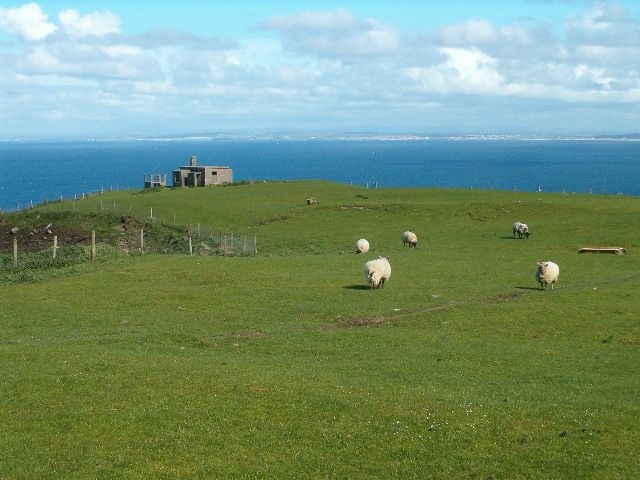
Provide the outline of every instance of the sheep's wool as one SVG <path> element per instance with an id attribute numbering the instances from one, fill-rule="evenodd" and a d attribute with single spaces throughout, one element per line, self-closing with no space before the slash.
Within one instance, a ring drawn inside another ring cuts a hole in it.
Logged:
<path id="1" fill-rule="evenodd" d="M 554 284 L 558 281 L 559 273 L 559 267 L 556 263 L 549 261 L 543 262 L 537 262 L 536 277 L 537 282 L 541 285 L 542 289 L 545 290 L 547 285 L 551 284 L 552 291 L 554 288 Z"/>
<path id="2" fill-rule="evenodd" d="M 359 239 L 356 243 L 356 253 L 366 253 L 368 252 L 370 247 L 369 242 L 365 239 Z"/>
<path id="3" fill-rule="evenodd" d="M 379 257 L 378 259 L 369 261 L 365 263 L 363 271 L 370 288 L 375 289 L 384 287 L 384 283 L 390 278 L 391 272 L 391 267 L 387 257 Z"/>

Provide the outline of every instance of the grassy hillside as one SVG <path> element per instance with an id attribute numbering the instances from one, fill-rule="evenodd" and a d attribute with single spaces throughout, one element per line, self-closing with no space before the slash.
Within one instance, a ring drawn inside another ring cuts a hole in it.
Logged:
<path id="1" fill-rule="evenodd" d="M 143 216 L 152 207 L 156 223 L 189 222 L 258 237 L 258 257 L 231 257 L 174 255 L 114 256 L 94 264 L 84 262 L 66 273 L 34 283 L 0 286 L 0 478 L 634 478 L 640 475 L 640 350 L 640 323 L 637 312 L 640 271 L 637 230 L 640 207 L 637 198 L 459 190 L 365 189 L 323 182 L 273 182 L 204 189 L 165 190 L 154 193 L 121 192 L 38 208 L 38 216 L 65 211 L 127 210 Z M 363 262 L 378 255 L 391 255 L 392 275 L 384 290 L 368 291 L 362 272 Z M 561 268 L 556 290 L 541 292 L 534 278 L 536 260 L 554 260 Z M 577 248 L 589 245 L 624 246 L 626 256 L 577 254 Z M 512 239 L 512 221 L 527 221 L 532 234 L 529 240 Z M 399 234 L 408 228 L 419 234 L 418 248 L 403 247 Z M 352 253 L 359 237 L 368 238 L 373 250 L 363 257 Z M 317 197 L 319 205 L 306 206 L 307 197 Z"/>

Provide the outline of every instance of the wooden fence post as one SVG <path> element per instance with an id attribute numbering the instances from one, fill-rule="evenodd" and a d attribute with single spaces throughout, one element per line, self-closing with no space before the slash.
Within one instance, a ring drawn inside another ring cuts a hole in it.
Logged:
<path id="1" fill-rule="evenodd" d="M 96 245 L 95 230 L 92 230 L 91 237 L 91 260 L 92 262 L 96 260 Z"/>
<path id="2" fill-rule="evenodd" d="M 54 235 L 53 239 L 53 243 L 52 258 L 55 259 L 56 257 L 58 246 L 58 239 L 57 235 Z"/>
<path id="3" fill-rule="evenodd" d="M 243 254 L 246 254 L 247 246 L 247 240 L 246 236 L 244 236 L 243 241 Z"/>
<path id="4" fill-rule="evenodd" d="M 192 238 L 190 235 L 188 238 L 189 252 L 190 256 L 193 256 Z"/>
<path id="5" fill-rule="evenodd" d="M 150 218 L 153 219 L 153 207 L 150 207 Z"/>
<path id="6" fill-rule="evenodd" d="M 257 238 L 258 237 L 254 236 L 254 242 L 253 251 L 253 255 L 256 256 L 257 254 Z"/>
<path id="7" fill-rule="evenodd" d="M 197 229 L 198 237 L 200 237 L 201 236 L 200 223 L 197 224 Z"/>
<path id="8" fill-rule="evenodd" d="M 141 229 L 140 232 L 140 247 L 141 255 L 144 255 L 144 229 Z"/>
<path id="9" fill-rule="evenodd" d="M 17 238 L 14 238 L 13 241 L 13 267 L 16 268 L 17 266 L 17 261 L 18 245 Z"/>

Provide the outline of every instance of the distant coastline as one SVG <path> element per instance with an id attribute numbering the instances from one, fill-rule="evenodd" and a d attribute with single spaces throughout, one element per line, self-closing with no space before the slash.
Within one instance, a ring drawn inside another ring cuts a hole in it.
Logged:
<path id="1" fill-rule="evenodd" d="M 0 143 L 49 142 L 55 143 L 74 142 L 129 142 L 133 141 L 148 142 L 203 142 L 226 141 L 342 141 L 490 141 L 621 141 L 640 142 L 640 133 L 618 134 L 582 135 L 504 134 L 395 134 L 355 132 L 353 133 L 230 133 L 204 134 L 148 135 L 65 138 L 29 137 L 0 139 Z"/>

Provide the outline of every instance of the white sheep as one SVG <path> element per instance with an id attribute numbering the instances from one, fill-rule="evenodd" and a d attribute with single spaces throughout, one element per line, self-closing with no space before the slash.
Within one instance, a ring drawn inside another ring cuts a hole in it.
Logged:
<path id="1" fill-rule="evenodd" d="M 513 223 L 512 228 L 513 233 L 513 237 L 514 239 L 517 233 L 518 233 L 520 228 L 521 222 L 517 221 Z"/>
<path id="2" fill-rule="evenodd" d="M 542 290 L 545 290 L 548 284 L 551 284 L 551 289 L 554 290 L 554 284 L 558 281 L 559 273 L 559 267 L 556 263 L 549 261 L 543 262 L 537 262 L 536 278 L 537 282 L 541 284 Z"/>
<path id="3" fill-rule="evenodd" d="M 358 254 L 363 253 L 367 253 L 368 252 L 370 247 L 369 242 L 365 239 L 358 239 L 356 243 L 356 253 Z"/>
<path id="4" fill-rule="evenodd" d="M 372 260 L 365 263 L 363 271 L 366 279 L 367 279 L 370 289 L 383 288 L 385 283 L 391 276 L 391 267 L 389 261 L 390 257 L 379 257 L 378 259 Z"/>
<path id="5" fill-rule="evenodd" d="M 416 247 L 417 245 L 417 235 L 414 233 L 410 231 L 406 231 L 401 234 L 403 235 L 402 236 L 403 246 L 409 245 L 409 247 Z"/>
<path id="6" fill-rule="evenodd" d="M 513 224 L 512 228 L 513 234 L 513 238 L 515 238 L 516 234 L 517 234 L 519 238 L 529 238 L 529 234 L 528 225 L 524 223 L 517 221 Z"/>

